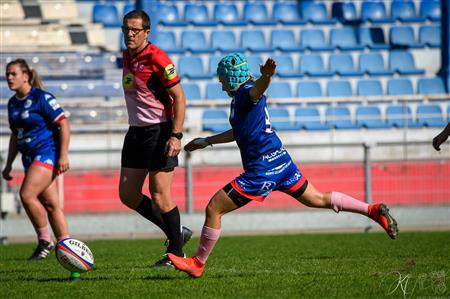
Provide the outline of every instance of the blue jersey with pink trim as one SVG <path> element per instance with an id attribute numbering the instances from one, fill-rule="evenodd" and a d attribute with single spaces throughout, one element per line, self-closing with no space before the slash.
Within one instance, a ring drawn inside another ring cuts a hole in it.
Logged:
<path id="1" fill-rule="evenodd" d="M 249 93 L 254 84 L 253 82 L 248 82 L 241 85 L 235 93 L 231 104 L 230 123 L 232 127 L 234 136 L 240 150 L 242 160 L 245 172 L 240 175 L 231 183 L 234 189 L 248 198 L 255 200 L 261 201 L 273 191 L 278 190 L 292 194 L 302 187 L 306 180 L 292 160 L 288 152 L 284 149 L 281 141 L 272 128 L 266 104 L 266 98 L 265 94 L 257 103 L 251 101 Z"/>
<path id="2" fill-rule="evenodd" d="M 268 112 L 266 105 L 266 98 L 265 94 L 257 103 L 251 101 L 249 93 L 255 82 L 246 82 L 237 89 L 234 95 L 231 105 L 230 121 L 235 139 L 239 148 L 243 165 L 245 171 L 269 168 L 277 164 L 281 164 L 290 160 L 289 154 L 282 147 L 282 142 L 273 130 L 270 123 Z"/>
<path id="3" fill-rule="evenodd" d="M 17 137 L 18 147 L 19 151 L 23 154 L 31 154 L 44 153 L 50 151 L 55 151 L 59 146 L 59 139 L 58 128 L 55 124 L 65 117 L 63 109 L 59 105 L 53 95 L 37 88 L 33 87 L 28 95 L 23 99 L 14 96 L 9 99 L 8 106 L 9 125 L 12 131 Z"/>

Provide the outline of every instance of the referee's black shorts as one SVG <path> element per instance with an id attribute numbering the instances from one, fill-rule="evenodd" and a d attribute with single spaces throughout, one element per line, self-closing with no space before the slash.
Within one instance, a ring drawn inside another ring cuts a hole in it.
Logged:
<path id="1" fill-rule="evenodd" d="M 166 156 L 166 144 L 170 136 L 172 128 L 172 122 L 165 122 L 157 124 L 141 127 L 130 126 L 124 140 L 121 158 L 121 166 L 126 168 L 147 169 L 151 171 L 168 170 L 172 169 L 178 165 L 178 157 L 172 157 L 170 158 Z"/>

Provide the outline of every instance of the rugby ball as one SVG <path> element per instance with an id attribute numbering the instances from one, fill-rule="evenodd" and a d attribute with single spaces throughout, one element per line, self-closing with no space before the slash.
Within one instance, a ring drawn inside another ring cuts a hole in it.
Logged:
<path id="1" fill-rule="evenodd" d="M 94 258 L 92 253 L 86 244 L 81 241 L 72 238 L 68 238 L 58 242 L 55 251 L 57 259 L 62 266 L 68 270 L 72 272 L 86 272 L 92 269 L 94 264 Z"/>

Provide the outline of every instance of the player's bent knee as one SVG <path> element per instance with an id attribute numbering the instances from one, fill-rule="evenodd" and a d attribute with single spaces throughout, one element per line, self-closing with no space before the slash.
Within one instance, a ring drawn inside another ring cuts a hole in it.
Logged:
<path id="1" fill-rule="evenodd" d="M 37 197 L 32 193 L 26 190 L 21 190 L 19 194 L 20 198 L 23 203 L 29 203 L 34 199 Z"/>

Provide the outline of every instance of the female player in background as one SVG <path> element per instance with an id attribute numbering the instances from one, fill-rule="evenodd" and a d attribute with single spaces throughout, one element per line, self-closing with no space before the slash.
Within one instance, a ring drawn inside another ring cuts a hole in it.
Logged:
<path id="1" fill-rule="evenodd" d="M 38 244 L 30 259 L 36 260 L 45 259 L 54 247 L 48 228 L 48 220 L 58 241 L 68 237 L 68 227 L 62 210 L 59 206 L 56 182 L 57 175 L 66 172 L 69 168 L 68 150 L 70 135 L 69 123 L 62 109 L 51 94 L 42 90 L 42 83 L 36 71 L 31 69 L 25 60 L 17 59 L 8 63 L 6 70 L 6 78 L 8 86 L 16 94 L 8 100 L 8 109 L 9 123 L 11 131 L 7 161 L 1 176 L 6 180 L 13 179 L 10 174 L 13 162 L 18 152 L 21 152 L 25 175 L 20 190 L 20 198 L 37 234 Z"/>
<path id="2" fill-rule="evenodd" d="M 201 277 L 205 264 L 221 233 L 221 217 L 225 214 L 241 207 L 253 200 L 262 201 L 273 191 L 277 190 L 290 195 L 303 204 L 310 207 L 332 209 L 336 212 L 343 211 L 358 213 L 369 217 L 380 224 L 391 238 L 395 239 L 398 231 L 396 221 L 389 213 L 389 209 L 383 204 L 375 204 L 369 205 L 345 194 L 333 191 L 323 193 L 316 189 L 301 173 L 282 144 L 276 133 L 272 130 L 266 104 L 266 97 L 264 93 L 267 89 L 277 66 L 274 60 L 270 58 L 260 67 L 261 77 L 254 81 L 251 75 L 246 58 L 237 52 L 226 56 L 219 62 L 217 73 L 223 89 L 232 99 L 231 105 L 230 122 L 232 129 L 210 137 L 194 139 L 185 146 L 185 151 L 193 151 L 210 145 L 235 141 L 240 149 L 244 172 L 216 193 L 212 198 L 206 208 L 206 217 L 196 254 L 191 258 L 184 258 L 169 254 L 169 258 L 177 269 L 181 270 L 194 277 Z"/>

